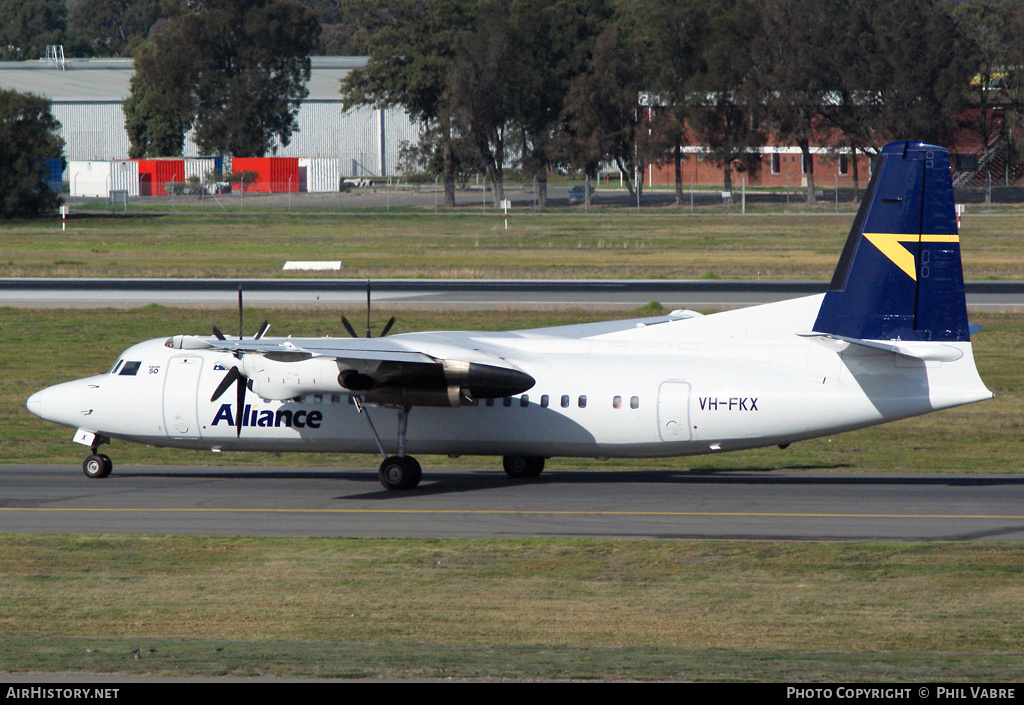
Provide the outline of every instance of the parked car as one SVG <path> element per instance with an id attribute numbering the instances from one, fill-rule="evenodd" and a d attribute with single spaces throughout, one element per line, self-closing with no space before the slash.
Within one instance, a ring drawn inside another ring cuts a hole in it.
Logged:
<path id="1" fill-rule="evenodd" d="M 576 185 L 569 190 L 568 195 L 568 200 L 569 204 L 576 204 L 585 202 L 586 186 L 584 185 Z M 593 202 L 595 197 L 595 189 L 590 186 L 590 201 Z"/>

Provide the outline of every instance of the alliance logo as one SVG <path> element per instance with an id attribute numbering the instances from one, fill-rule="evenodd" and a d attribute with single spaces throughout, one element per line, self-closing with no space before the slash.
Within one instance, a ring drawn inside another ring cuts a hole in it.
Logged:
<path id="1" fill-rule="evenodd" d="M 276 410 L 264 409 L 253 409 L 250 404 L 245 404 L 242 423 L 242 427 L 269 427 L 310 428 L 319 429 L 322 421 L 322 411 L 295 410 L 280 408 Z M 210 426 L 216 426 L 223 421 L 227 426 L 234 427 L 235 423 L 235 417 L 230 403 L 225 403 L 220 406 Z"/>

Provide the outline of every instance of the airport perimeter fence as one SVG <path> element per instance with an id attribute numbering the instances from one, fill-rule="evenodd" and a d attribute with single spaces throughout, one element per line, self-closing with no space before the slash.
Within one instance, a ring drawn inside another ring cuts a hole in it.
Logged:
<path id="1" fill-rule="evenodd" d="M 583 183 L 560 180 L 548 183 L 546 204 L 542 204 L 537 183 L 514 181 L 504 183 L 504 200 L 496 203 L 493 187 L 485 182 L 463 184 L 455 189 L 455 208 L 445 208 L 443 185 L 390 179 L 355 178 L 342 181 L 336 191 L 309 192 L 292 183 L 224 184 L 198 185 L 193 182 L 165 182 L 163 196 L 136 196 L 124 191 L 113 191 L 105 198 L 63 197 L 69 213 L 104 211 L 118 213 L 163 212 L 182 214 L 242 214 L 255 212 L 451 214 L 527 215 L 547 213 L 574 214 L 673 214 L 820 213 L 853 214 L 864 191 L 840 186 L 816 189 L 816 204 L 810 205 L 805 188 L 751 188 L 741 184 L 728 194 L 720 188 L 687 185 L 679 195 L 673 186 L 644 187 L 640 195 L 615 182 L 601 184 L 593 190 L 589 204 L 585 198 Z M 971 212 L 1024 212 L 1024 186 L 992 188 L 956 188 L 956 201 Z"/>

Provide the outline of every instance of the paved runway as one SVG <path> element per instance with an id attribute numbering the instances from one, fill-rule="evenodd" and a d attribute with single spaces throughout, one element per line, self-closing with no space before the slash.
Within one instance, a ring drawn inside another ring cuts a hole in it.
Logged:
<path id="1" fill-rule="evenodd" d="M 416 280 L 383 280 L 372 283 L 372 298 L 378 305 L 389 308 L 462 309 L 490 309 L 511 306 L 536 309 L 609 308 L 633 309 L 655 300 L 668 309 L 718 310 L 760 304 L 822 292 L 828 287 L 825 281 L 657 280 Z M 58 279 L 0 279 L 0 306 L 106 308 L 138 307 L 153 303 L 168 306 L 231 308 L 237 306 L 237 288 L 242 285 L 246 305 L 265 307 L 365 306 L 365 280 L 284 280 Z M 1024 282 L 966 282 L 968 307 L 973 311 L 1024 311 Z"/>
<path id="2" fill-rule="evenodd" d="M 1024 540 L 1024 476 L 858 475 L 745 471 L 712 473 L 681 471 L 548 471 L 535 482 L 514 482 L 499 471 L 427 469 L 419 490 L 395 494 L 380 489 L 374 469 L 300 469 L 168 467 L 118 467 L 107 480 L 88 480 L 77 467 L 0 465 L 0 532 L 37 533 L 43 532 L 282 536 L 414 537 L 500 537 L 545 536 L 820 540 Z"/>

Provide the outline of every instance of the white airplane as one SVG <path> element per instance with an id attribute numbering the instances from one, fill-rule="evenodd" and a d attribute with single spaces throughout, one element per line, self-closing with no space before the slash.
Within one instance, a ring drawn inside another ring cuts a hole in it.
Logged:
<path id="1" fill-rule="evenodd" d="M 550 457 L 635 458 L 708 454 L 796 442 L 991 398 L 975 367 L 967 318 L 948 152 L 938 146 L 900 141 L 884 148 L 827 293 L 705 316 L 684 310 L 652 318 L 508 332 L 424 332 L 377 338 L 267 338 L 265 325 L 252 339 L 179 335 L 142 342 L 126 350 L 107 373 L 50 387 L 29 397 L 27 408 L 42 418 L 78 429 L 73 440 L 92 448 L 82 467 L 88 477 L 107 477 L 113 464 L 98 448 L 113 439 L 190 449 L 380 453 L 379 481 L 389 490 L 414 489 L 422 478 L 420 465 L 410 453 L 500 455 L 511 478 L 536 478 Z"/>

